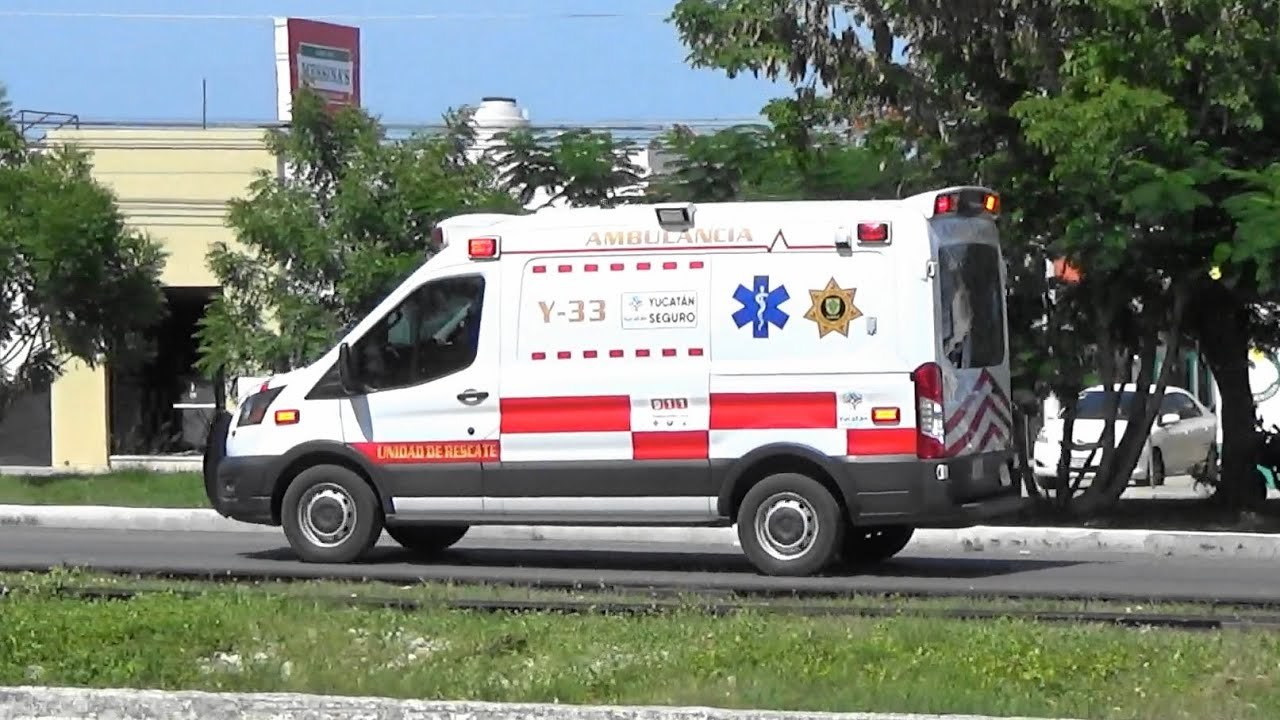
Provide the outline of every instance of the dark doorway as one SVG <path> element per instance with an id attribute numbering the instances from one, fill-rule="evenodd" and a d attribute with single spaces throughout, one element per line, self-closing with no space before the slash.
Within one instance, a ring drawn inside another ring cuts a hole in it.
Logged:
<path id="1" fill-rule="evenodd" d="M 204 440 L 215 411 L 214 383 L 202 377 L 194 367 L 198 356 L 197 324 L 218 292 L 218 288 L 172 287 L 164 289 L 169 315 L 153 330 L 158 350 L 151 361 L 139 367 L 123 368 L 108 367 L 110 422 L 110 454 L 117 456 L 196 455 L 203 451 Z"/>
<path id="2" fill-rule="evenodd" d="M 48 385 L 20 394 L 5 411 L 0 424 L 0 465 L 46 467 L 52 464 L 51 392 Z"/>

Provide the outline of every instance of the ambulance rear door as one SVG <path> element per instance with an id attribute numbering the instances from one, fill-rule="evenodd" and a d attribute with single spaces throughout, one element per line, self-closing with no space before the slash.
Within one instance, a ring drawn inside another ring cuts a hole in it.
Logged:
<path id="1" fill-rule="evenodd" d="M 1004 451 L 1011 447 L 1012 427 L 1004 269 L 996 225 L 991 214 L 980 209 L 959 210 L 959 199 L 936 210 L 930 224 L 936 248 L 937 356 L 942 372 L 946 456 L 950 457 Z M 966 190 L 951 196 L 959 198 Z"/>

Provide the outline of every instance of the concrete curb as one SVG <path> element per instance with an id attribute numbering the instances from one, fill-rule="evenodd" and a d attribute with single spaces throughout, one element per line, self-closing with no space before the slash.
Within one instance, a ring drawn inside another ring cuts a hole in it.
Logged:
<path id="1" fill-rule="evenodd" d="M 27 687 L 0 688 L 0 716 L 24 720 L 102 717 L 126 720 L 161 718 L 172 720 L 276 720 L 280 718 L 309 719 L 327 718 L 396 720 L 453 718 L 471 720 L 883 720 L 1036 720 L 1031 718 L 995 718 L 990 716 L 853 713 L 780 712 L 689 707 L 645 707 L 405 701 L 374 697 L 344 697 L 278 693 L 266 694 L 217 693 L 138 690 Z"/>
<path id="2" fill-rule="evenodd" d="M 1218 558 L 1280 560 L 1280 535 L 1243 533 L 1183 532 L 989 526 L 977 526 L 958 530 L 928 529 L 918 531 L 908 547 L 908 552 L 1011 552 L 1032 555 L 1075 553 L 1127 553 L 1179 558 Z M 268 533 L 280 537 L 280 529 L 231 521 L 208 509 L 140 508 L 105 506 L 48 506 L 0 505 L 0 526 L 11 525 L 65 529 L 200 532 Z M 736 548 L 738 544 L 734 528 L 573 527 L 514 525 L 475 527 L 467 537 L 472 540 L 531 542 L 672 544 L 691 546 Z"/>

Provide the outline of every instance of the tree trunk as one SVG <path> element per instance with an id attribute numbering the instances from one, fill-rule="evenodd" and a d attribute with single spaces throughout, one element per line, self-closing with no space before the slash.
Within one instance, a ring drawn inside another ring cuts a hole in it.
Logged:
<path id="1" fill-rule="evenodd" d="M 1054 483 L 1054 504 L 1060 510 L 1065 511 L 1069 507 L 1075 488 L 1070 482 L 1070 460 L 1072 455 L 1074 442 L 1074 428 L 1076 413 L 1076 397 L 1067 398 L 1067 404 L 1064 409 L 1063 420 L 1063 433 L 1060 445 L 1060 453 Z"/>
<path id="2" fill-rule="evenodd" d="M 1172 375 L 1173 361 L 1181 345 L 1188 292 L 1175 287 L 1171 314 L 1165 333 L 1166 358 L 1152 387 L 1156 352 L 1159 342 L 1159 333 L 1153 330 L 1144 338 L 1139 351 L 1139 368 L 1129 420 L 1119 443 L 1113 448 L 1114 434 L 1103 443 L 1104 456 L 1098 474 L 1098 480 L 1080 497 L 1079 510 L 1082 514 L 1089 515 L 1116 504 L 1129 484 L 1134 469 L 1148 439 L 1151 428 L 1158 414 L 1164 392 Z M 1107 379 L 1123 383 L 1127 378 Z"/>
<path id="3" fill-rule="evenodd" d="M 1040 492 L 1035 482 L 1034 473 L 1030 462 L 1028 449 L 1026 441 L 1027 431 L 1026 417 L 1023 410 L 1019 407 L 1015 406 L 1012 414 L 1014 442 L 1020 481 L 1028 498 L 1038 501 L 1040 500 Z"/>
<path id="4" fill-rule="evenodd" d="M 1236 509 L 1246 508 L 1265 497 L 1265 486 L 1258 492 L 1262 479 L 1255 471 L 1257 440 L 1255 424 L 1256 408 L 1249 380 L 1249 343 L 1247 317 L 1242 310 L 1203 315 L 1199 324 L 1200 351 L 1213 374 L 1218 387 L 1221 404 L 1219 412 L 1223 441 L 1218 495 L 1230 507 Z"/>

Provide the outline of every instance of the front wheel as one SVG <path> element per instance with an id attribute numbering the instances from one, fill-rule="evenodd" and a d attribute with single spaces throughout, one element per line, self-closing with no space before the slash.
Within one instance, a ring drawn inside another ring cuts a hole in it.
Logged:
<path id="1" fill-rule="evenodd" d="M 864 528 L 852 527 L 846 530 L 843 546 L 842 559 L 846 564 L 869 565 L 885 561 L 899 553 L 908 545 L 914 534 L 914 528 L 903 525 L 890 525 Z"/>
<path id="2" fill-rule="evenodd" d="M 290 484 L 284 495 L 281 513 L 282 526 L 290 545 L 304 562 L 327 563 L 349 563 L 357 560 L 375 544 L 383 529 L 383 514 L 376 495 L 370 485 L 355 472 L 337 465 L 318 465 L 300 472 Z"/>
<path id="3" fill-rule="evenodd" d="M 406 549 L 414 553 L 429 554 L 444 550 L 461 540 L 468 530 L 469 526 L 404 525 L 386 527 L 387 534 L 396 542 Z"/>
<path id="4" fill-rule="evenodd" d="M 842 509 L 836 498 L 817 480 L 799 473 L 778 473 L 765 478 L 752 487 L 744 498 L 737 514 L 737 531 L 743 551 L 755 567 L 764 574 L 776 576 L 806 576 L 818 573 L 834 560 L 843 540 L 845 525 Z"/>
<path id="5" fill-rule="evenodd" d="M 1161 451 L 1158 449 L 1152 448 L 1151 453 L 1150 468 L 1148 476 L 1149 485 L 1154 487 L 1163 486 L 1165 483 L 1166 470 Z"/>

